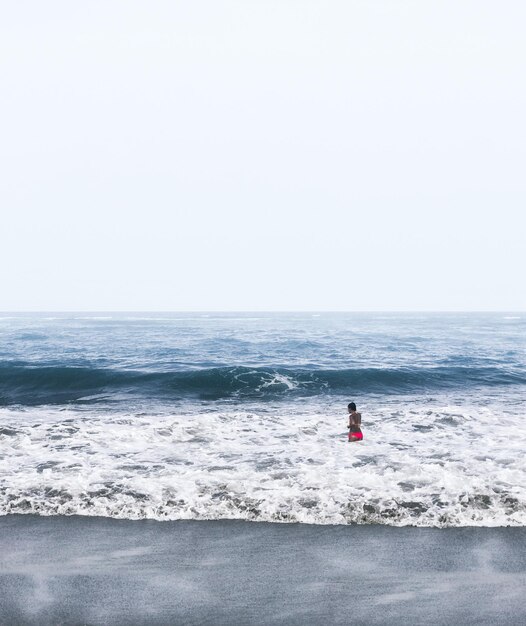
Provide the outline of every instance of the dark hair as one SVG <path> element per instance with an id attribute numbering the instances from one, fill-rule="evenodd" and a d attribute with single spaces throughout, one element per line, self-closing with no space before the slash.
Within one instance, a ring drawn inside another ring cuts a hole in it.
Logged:
<path id="1" fill-rule="evenodd" d="M 356 404 L 354 402 L 350 402 L 348 406 L 348 410 L 352 411 L 356 411 Z"/>

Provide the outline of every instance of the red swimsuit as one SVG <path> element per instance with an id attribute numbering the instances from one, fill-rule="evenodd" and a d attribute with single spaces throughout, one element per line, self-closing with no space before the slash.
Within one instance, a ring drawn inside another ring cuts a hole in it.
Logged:
<path id="1" fill-rule="evenodd" d="M 363 440 L 363 434 L 360 428 L 361 418 L 361 414 L 356 413 L 356 415 L 359 420 L 359 423 L 355 423 L 354 416 L 350 415 L 349 436 L 348 434 L 349 441 L 359 441 Z"/>
<path id="2" fill-rule="evenodd" d="M 354 440 L 363 440 L 363 434 L 361 430 L 357 431 L 358 432 L 349 431 L 349 436 L 348 434 L 349 441 Z"/>

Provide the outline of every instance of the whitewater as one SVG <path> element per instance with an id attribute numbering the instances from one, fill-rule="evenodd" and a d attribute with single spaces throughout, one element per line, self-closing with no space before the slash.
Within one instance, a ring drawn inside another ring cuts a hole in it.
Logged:
<path id="1" fill-rule="evenodd" d="M 323 524 L 376 523 L 399 526 L 526 526 L 526 429 L 524 419 L 526 320 L 519 314 L 296 314 L 81 314 L 2 315 L 0 319 L 0 514 L 81 515 L 136 519 L 226 519 Z M 364 442 L 347 443 L 346 404 L 354 400 L 363 415 Z"/>

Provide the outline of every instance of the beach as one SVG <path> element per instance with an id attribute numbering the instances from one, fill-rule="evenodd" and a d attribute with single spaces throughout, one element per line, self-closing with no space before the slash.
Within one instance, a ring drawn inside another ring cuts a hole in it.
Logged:
<path id="1" fill-rule="evenodd" d="M 0 623 L 5 624 L 460 624 L 520 624 L 526 621 L 526 528 L 399 528 L 377 525 L 336 525 L 278 524 L 235 521 L 183 521 L 169 522 L 117 520 L 99 517 L 11 515 L 0 517 Z"/>
<path id="2" fill-rule="evenodd" d="M 171 1 L 38 2 L 4 2 L 0 24 L 2 227 L 0 297 L 0 626 L 526 626 L 526 380 L 525 199 L 526 3 L 467 2 Z"/>
<path id="3" fill-rule="evenodd" d="M 524 426 L 526 318 L 504 314 L 95 314 L 0 314 L 4 355 L 0 362 L 0 625 L 110 625 L 391 624 L 526 624 L 526 430 Z M 363 442 L 347 443 L 348 403 L 354 401 L 362 414 Z"/>

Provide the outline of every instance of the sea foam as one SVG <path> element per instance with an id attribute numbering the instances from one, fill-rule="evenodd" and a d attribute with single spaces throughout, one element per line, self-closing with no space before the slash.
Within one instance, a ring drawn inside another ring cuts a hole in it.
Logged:
<path id="1" fill-rule="evenodd" d="M 293 405 L 282 406 L 280 412 L 232 409 L 198 413 L 141 415 L 111 413 L 93 416 L 71 411 L 45 409 L 25 411 L 23 417 L 13 410 L 3 410 L 0 440 L 4 453 L 0 461 L 0 512 L 51 515 L 96 515 L 134 519 L 236 519 L 324 524 L 372 523 L 425 526 L 526 526 L 526 432 L 514 415 L 500 416 L 500 428 L 488 442 L 497 416 L 489 408 L 429 405 L 408 410 L 395 405 L 377 406 L 364 414 L 365 441 L 348 444 L 345 429 L 345 415 L 337 415 L 338 405 L 320 405 L 306 412 Z"/>

